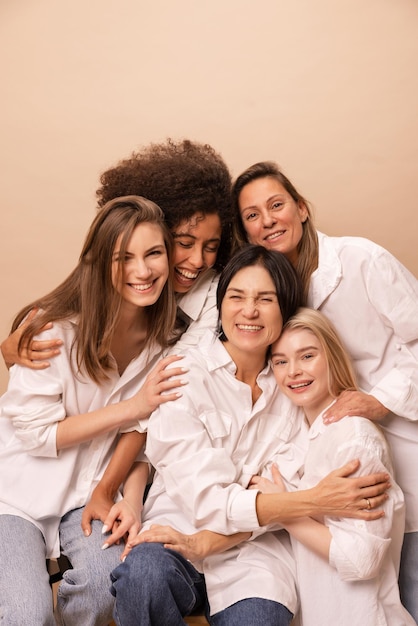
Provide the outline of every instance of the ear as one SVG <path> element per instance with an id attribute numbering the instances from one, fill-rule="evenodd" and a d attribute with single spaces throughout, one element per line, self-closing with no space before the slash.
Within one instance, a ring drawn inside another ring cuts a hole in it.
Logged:
<path id="1" fill-rule="evenodd" d="M 298 200 L 298 210 L 300 218 L 302 223 L 305 223 L 309 217 L 309 213 L 306 204 L 302 200 Z"/>

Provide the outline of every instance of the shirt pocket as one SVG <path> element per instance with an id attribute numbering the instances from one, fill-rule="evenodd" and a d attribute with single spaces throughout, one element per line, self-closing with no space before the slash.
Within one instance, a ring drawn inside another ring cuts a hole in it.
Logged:
<path id="1" fill-rule="evenodd" d="M 215 410 L 206 410 L 201 413 L 200 418 L 206 429 L 212 441 L 216 442 L 217 440 L 222 441 L 224 438 L 230 436 L 232 424 L 231 416 L 226 412 Z"/>

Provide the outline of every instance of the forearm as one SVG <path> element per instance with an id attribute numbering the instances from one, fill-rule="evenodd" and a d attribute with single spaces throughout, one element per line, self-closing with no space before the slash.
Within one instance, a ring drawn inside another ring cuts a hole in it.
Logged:
<path id="1" fill-rule="evenodd" d="M 134 423 L 137 417 L 129 400 L 125 400 L 116 404 L 110 405 L 88 413 L 68 417 L 58 423 L 57 427 L 56 442 L 57 450 L 68 448 L 93 439 L 107 433 L 129 425 L 129 424 Z"/>
<path id="2" fill-rule="evenodd" d="M 200 547 L 200 558 L 204 558 L 211 555 L 221 553 L 251 538 L 251 533 L 247 532 L 236 533 L 228 536 L 206 530 L 203 530 L 191 536 L 191 539 L 195 541 Z"/>
<path id="3" fill-rule="evenodd" d="M 331 541 L 331 535 L 328 528 L 323 524 L 311 518 L 300 518 L 300 519 L 284 524 L 284 528 L 288 531 L 290 535 L 304 545 L 309 549 L 321 557 L 329 561 L 329 553 Z"/>
<path id="4" fill-rule="evenodd" d="M 146 434 L 133 431 L 126 433 L 122 433 L 103 476 L 96 488 L 97 491 L 101 491 L 113 500 L 118 490 L 127 477 L 131 469 L 138 454 L 145 444 Z M 148 465 L 144 463 L 146 467 L 146 472 L 148 477 Z"/>
<path id="5" fill-rule="evenodd" d="M 124 499 L 128 501 L 134 510 L 139 513 L 142 511 L 144 495 L 149 476 L 149 464 L 141 461 L 141 462 L 134 463 L 127 477 L 123 487 L 123 493 Z"/>
<path id="6" fill-rule="evenodd" d="M 387 499 L 386 491 L 390 486 L 390 476 L 384 471 L 353 478 L 348 477 L 359 468 L 359 461 L 355 460 L 332 472 L 311 489 L 273 494 L 266 494 L 258 493 L 256 500 L 256 511 L 259 523 L 262 526 L 277 522 L 281 523 L 294 520 L 301 517 L 322 517 L 328 515 L 334 517 L 343 517 L 363 519 L 369 521 L 382 517 L 383 512 L 374 508 L 381 506 Z"/>

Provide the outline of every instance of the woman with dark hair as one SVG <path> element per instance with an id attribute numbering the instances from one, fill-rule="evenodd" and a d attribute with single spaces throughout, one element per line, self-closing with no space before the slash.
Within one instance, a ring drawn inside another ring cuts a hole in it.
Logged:
<path id="1" fill-rule="evenodd" d="M 223 270 L 218 284 L 217 303 L 220 318 L 219 337 L 209 330 L 196 348 L 189 350 L 184 360 L 190 372 L 183 396 L 167 410 L 160 406 L 149 420 L 146 454 L 157 471 L 144 507 L 143 523 L 144 535 L 153 524 L 168 524 L 184 534 L 201 529 L 232 536 L 220 538 L 222 552 L 192 562 L 160 543 L 141 542 L 141 534 L 127 546 L 131 550 L 112 574 L 116 623 L 125 626 L 176 626 L 184 623 L 183 617 L 209 602 L 208 619 L 213 625 L 270 626 L 289 625 L 296 608 L 295 569 L 287 534 L 264 532 L 279 521 L 307 515 L 343 514 L 364 519 L 375 519 L 381 513 L 365 510 L 369 498 L 374 507 L 384 501 L 385 473 L 357 479 L 345 479 L 356 467 L 351 462 L 307 492 L 263 494 L 247 489 L 250 480 L 271 456 L 281 450 L 290 480 L 294 480 L 293 470 L 301 465 L 297 450 L 301 423 L 298 412 L 283 394 L 279 394 L 268 360 L 271 345 L 278 337 L 284 324 L 302 302 L 301 288 L 296 272 L 285 256 L 258 246 L 248 246 L 236 255 Z M 252 541 L 246 541 L 252 532 Z"/>
<path id="2" fill-rule="evenodd" d="M 210 145 L 188 140 L 176 141 L 169 139 L 165 142 L 150 144 L 103 172 L 100 178 L 101 185 L 96 193 L 99 208 L 114 198 L 129 195 L 138 195 L 153 201 L 162 209 L 166 223 L 174 239 L 173 261 L 173 284 L 179 311 L 179 326 L 188 332 L 183 335 L 180 346 L 195 345 L 208 327 L 213 328 L 217 322 L 216 301 L 216 289 L 218 273 L 230 257 L 232 215 L 230 199 L 231 177 L 228 169 L 221 156 Z M 59 340 L 22 342 L 18 345 L 24 326 L 13 332 L 0 346 L 4 360 L 9 366 L 15 362 L 36 369 L 48 368 L 49 360 L 59 352 Z"/>
<path id="3" fill-rule="evenodd" d="M 177 377 L 184 368 L 165 369 L 180 357 L 170 356 L 160 361 L 162 349 L 169 345 L 175 320 L 176 308 L 170 280 L 171 239 L 164 223 L 163 213 L 157 205 L 141 197 L 127 196 L 108 202 L 97 215 L 89 230 L 76 268 L 55 290 L 28 305 L 15 317 L 14 329 L 33 308 L 38 311 L 22 332 L 21 342 L 30 342 L 35 334 L 46 340 L 53 334 L 61 339 L 61 351 L 46 371 L 39 371 L 15 365 L 11 368 L 8 389 L 0 400 L 0 471 L 2 484 L 0 507 L 0 615 L 6 624 L 55 624 L 46 559 L 65 553 L 73 566 L 60 585 L 57 604 L 58 614 L 65 624 L 104 625 L 110 622 L 113 602 L 108 590 L 108 573 L 118 560 L 121 548 L 116 546 L 109 554 L 101 551 L 101 527 L 94 524 L 91 539 L 83 538 L 79 528 L 82 509 L 107 466 L 120 432 L 135 431 L 143 446 L 148 416 L 159 404 L 174 400 L 180 395 L 175 388 L 183 384 Z M 54 329 L 41 332 L 47 321 L 54 321 Z M 126 491 L 125 498 L 128 504 L 131 496 Z"/>
<path id="4" fill-rule="evenodd" d="M 308 203 L 273 162 L 261 162 L 250 167 L 237 178 L 233 186 L 234 224 L 237 247 L 247 242 L 283 252 L 293 264 L 302 279 L 307 305 L 323 312 L 337 328 L 353 360 L 358 377 L 360 390 L 343 392 L 330 409 L 324 413 L 324 420 L 329 423 L 348 415 L 361 415 L 382 424 L 394 456 L 395 474 L 406 498 L 406 525 L 399 580 L 402 602 L 418 622 L 418 491 L 415 477 L 418 473 L 418 296 L 418 283 L 415 277 L 386 250 L 369 240 L 357 237 L 330 237 L 316 231 Z"/>

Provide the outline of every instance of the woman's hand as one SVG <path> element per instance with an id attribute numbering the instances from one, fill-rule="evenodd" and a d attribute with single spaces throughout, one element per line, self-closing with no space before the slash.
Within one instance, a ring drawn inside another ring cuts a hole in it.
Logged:
<path id="1" fill-rule="evenodd" d="M 326 425 L 337 421 L 346 416 L 361 416 L 377 422 L 384 418 L 390 411 L 373 396 L 359 391 L 343 391 L 334 403 L 324 412 L 323 420 Z"/>
<path id="2" fill-rule="evenodd" d="M 147 377 L 140 390 L 131 398 L 127 402 L 131 403 L 132 413 L 136 419 L 143 419 L 149 416 L 160 404 L 175 400 L 182 395 L 179 391 L 172 391 L 187 384 L 187 381 L 178 377 L 189 371 L 185 368 L 179 367 L 168 367 L 173 363 L 183 358 L 183 356 L 171 355 L 162 359 L 154 368 Z"/>
<path id="3" fill-rule="evenodd" d="M 309 490 L 312 494 L 313 500 L 318 507 L 316 514 L 363 519 L 367 521 L 378 519 L 384 515 L 384 511 L 375 509 L 382 505 L 388 498 L 386 492 L 390 487 L 390 475 L 382 472 L 353 478 L 349 478 L 360 466 L 359 460 L 355 460 L 330 473 L 313 488 Z"/>
<path id="4" fill-rule="evenodd" d="M 93 491 L 92 495 L 89 501 L 85 506 L 82 513 L 81 526 L 85 536 L 90 536 L 92 530 L 91 527 L 91 523 L 94 519 L 102 521 L 104 523 L 108 516 L 110 511 L 113 506 L 114 502 L 107 494 L 104 490 L 100 489 L 100 483 Z"/>
<path id="5" fill-rule="evenodd" d="M 271 467 L 272 480 L 269 480 L 268 478 L 255 475 L 251 478 L 248 488 L 251 489 L 257 489 L 263 493 L 282 493 L 286 491 L 286 488 L 282 478 L 277 464 L 273 463 Z"/>
<path id="6" fill-rule="evenodd" d="M 119 544 L 122 539 L 126 542 L 124 551 L 121 556 L 121 559 L 124 559 L 131 549 L 131 544 L 138 534 L 141 527 L 140 515 L 126 498 L 113 505 L 108 515 L 104 521 L 104 525 L 102 531 L 103 534 L 110 532 L 101 549 L 105 549 L 114 544 Z"/>
<path id="7" fill-rule="evenodd" d="M 143 532 L 128 543 L 129 550 L 141 543 L 154 542 L 163 544 L 165 548 L 171 549 L 180 553 L 185 558 L 193 562 L 202 560 L 208 556 L 222 552 L 250 538 L 251 533 L 238 533 L 228 536 L 217 533 L 207 530 L 202 530 L 189 535 L 180 532 L 169 526 L 157 525 L 152 525 L 149 529 Z"/>
<path id="8" fill-rule="evenodd" d="M 18 346 L 23 332 L 37 314 L 37 309 L 33 309 L 29 314 L 24 322 L 10 335 L 2 342 L 0 347 L 3 358 L 8 368 L 15 364 L 27 367 L 31 369 L 39 370 L 47 368 L 51 365 L 47 360 L 53 358 L 60 353 L 60 348 L 62 341 L 58 339 L 46 340 L 32 340 L 29 345 L 23 345 L 19 353 Z M 48 323 L 41 328 L 40 332 L 52 328 L 52 323 Z"/>

